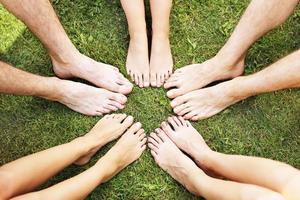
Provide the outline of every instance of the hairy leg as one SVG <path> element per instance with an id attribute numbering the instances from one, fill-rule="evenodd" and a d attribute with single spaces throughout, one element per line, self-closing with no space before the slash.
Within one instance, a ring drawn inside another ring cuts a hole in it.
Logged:
<path id="1" fill-rule="evenodd" d="M 144 0 L 121 0 L 122 6 L 126 15 L 128 23 L 128 27 L 130 36 L 130 41 L 127 58 L 126 64 L 127 72 L 131 77 L 132 80 L 140 87 L 149 87 L 149 66 L 148 47 L 148 43 L 146 27 L 145 14 Z"/>
<path id="2" fill-rule="evenodd" d="M 172 0 L 167 0 L 163 1 L 157 0 L 151 0 L 150 3 L 151 7 L 152 21 L 152 41 L 150 63 L 150 80 L 151 86 L 159 87 L 163 85 L 166 80 L 171 75 L 173 67 L 173 62 L 169 39 L 169 22 L 170 14 L 172 6 Z"/>
<path id="3" fill-rule="evenodd" d="M 113 147 L 109 150 L 107 154 L 98 161 L 94 166 L 82 173 L 74 177 L 53 186 L 44 190 L 32 193 L 27 194 L 12 199 L 18 200 L 27 199 L 25 200 L 43 199 L 47 200 L 58 199 L 68 199 L 72 200 L 83 199 L 87 197 L 89 193 L 93 190 L 99 185 L 109 180 L 127 166 L 131 163 L 138 159 L 146 148 L 145 144 L 147 140 L 143 129 L 141 129 L 141 123 L 134 123 L 128 130 Z"/>
<path id="4" fill-rule="evenodd" d="M 257 0 L 252 0 L 231 36 L 215 57 L 201 64 L 190 65 L 177 70 L 165 84 L 165 88 L 171 89 L 167 94 L 169 98 L 174 98 L 205 86 L 214 81 L 228 79 L 236 77 L 242 74 L 244 69 L 244 61 L 247 51 L 254 42 L 268 32 L 284 22 L 293 11 L 299 0 L 292 0 L 288 1 L 274 0 L 265 1 Z"/>
<path id="5" fill-rule="evenodd" d="M 80 83 L 59 79 L 55 77 L 44 77 L 28 73 L 13 67 L 0 61 L 0 93 L 3 93 L 19 95 L 29 95 L 41 97 L 53 101 L 57 101 L 76 111 L 86 115 L 101 115 L 124 108 L 124 105 L 128 98 L 122 94 L 114 93 L 107 90 L 90 86 Z"/>
<path id="6" fill-rule="evenodd" d="M 298 199 L 300 196 L 299 190 L 297 188 L 300 182 L 300 171 L 286 164 L 271 160 L 262 158 L 242 156 L 238 155 L 228 155 L 212 151 L 208 146 L 198 131 L 187 121 L 180 117 L 172 117 L 168 118 L 168 122 L 162 122 L 162 128 L 165 132 L 178 147 L 193 158 L 201 168 L 232 180 L 244 183 L 257 185 L 261 187 L 264 187 L 279 193 L 288 199 Z"/>
<path id="7" fill-rule="evenodd" d="M 131 83 L 119 73 L 117 68 L 101 63 L 95 61 L 90 58 L 79 53 L 68 37 L 62 26 L 51 5 L 49 0 L 0 0 L 1 3 L 11 12 L 26 24 L 30 29 L 42 42 L 48 50 L 48 51 L 53 63 L 53 67 L 54 71 L 58 77 L 63 78 L 77 77 L 85 79 L 98 86 L 114 92 L 125 94 L 131 93 L 132 87 Z"/>
<path id="8" fill-rule="evenodd" d="M 193 161 L 183 154 L 162 129 L 156 129 L 156 133 L 151 133 L 150 136 L 148 145 L 151 150 L 152 155 L 159 166 L 168 173 L 176 180 L 178 181 L 192 193 L 198 196 L 202 196 L 206 199 L 211 200 L 251 200 L 262 199 L 283 200 L 283 197 L 279 194 L 268 189 L 259 186 L 215 179 L 208 176 L 199 168 L 196 165 Z"/>
<path id="9" fill-rule="evenodd" d="M 171 103 L 175 113 L 187 119 L 196 120 L 204 119 L 212 116 L 220 112 L 229 106 L 249 97 L 263 93 L 275 91 L 283 89 L 300 87 L 300 62 L 299 64 L 300 49 L 259 72 L 252 75 L 238 77 L 232 80 L 221 83 L 215 86 L 193 91 L 174 99 Z"/>

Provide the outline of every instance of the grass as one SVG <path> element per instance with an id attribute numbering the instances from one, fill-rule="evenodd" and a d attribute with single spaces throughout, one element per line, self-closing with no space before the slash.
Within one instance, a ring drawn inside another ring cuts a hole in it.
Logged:
<path id="1" fill-rule="evenodd" d="M 281 91 L 250 98 L 227 109 L 223 112 L 209 119 L 194 123 L 195 127 L 201 132 L 208 143 L 213 149 L 227 153 L 241 154 L 265 157 L 285 162 L 300 168 L 300 93 L 298 89 Z M 62 105 L 33 97 L 23 97 L 8 95 L 0 95 L 0 165 L 29 154 L 67 142 L 74 138 L 87 132 L 100 118 L 94 117 L 87 117 L 71 111 Z M 214 55 L 222 46 L 232 31 L 250 1 L 244 0 L 216 1 L 192 0 L 188 1 L 178 0 L 174 2 L 171 20 L 171 43 L 176 68 L 189 64 L 204 61 Z M 81 52 L 99 61 L 112 64 L 119 67 L 124 74 L 128 40 L 126 20 L 119 1 L 115 0 L 62 1 L 54 0 L 53 5 L 71 39 Z M 87 199 L 196 199 L 157 166 L 147 150 L 138 162 L 131 165 L 109 182 L 98 187 Z M 38 40 L 16 19 L 0 6 L 0 59 L 26 71 L 47 76 L 53 76 L 50 60 L 45 50 Z M 246 74 L 258 71 L 298 48 L 300 44 L 300 6 L 286 23 L 259 40 L 250 50 L 246 62 Z M 148 133 L 159 125 L 172 111 L 164 89 L 140 89 L 135 87 L 123 112 L 131 115 L 141 122 Z M 99 152 L 87 166 L 81 167 L 70 166 L 49 181 L 42 187 L 46 187 L 73 176 L 81 172 L 90 166 L 113 145 L 110 144 Z M 149 13 L 146 21 L 151 22 Z M 150 7 L 147 2 L 147 14 Z"/>

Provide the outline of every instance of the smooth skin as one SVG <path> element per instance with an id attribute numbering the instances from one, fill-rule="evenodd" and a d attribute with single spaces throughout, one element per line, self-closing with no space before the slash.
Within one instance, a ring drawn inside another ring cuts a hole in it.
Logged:
<path id="1" fill-rule="evenodd" d="M 20 71 L 7 64 L 0 62 L 0 74 L 5 74 L 9 73 L 10 80 L 5 77 L 1 77 L 0 82 L 1 92 L 4 91 L 10 94 L 22 95 L 22 93 L 29 94 L 38 91 L 42 93 L 47 99 L 59 101 L 75 111 L 88 115 L 98 115 L 111 112 L 123 108 L 126 101 L 125 95 L 131 92 L 133 86 L 118 70 L 117 68 L 109 65 L 97 62 L 90 58 L 80 53 L 72 43 L 68 37 L 48 0 L 0 0 L 7 10 L 9 11 L 26 24 L 29 28 L 41 41 L 47 49 L 52 61 L 55 74 L 61 79 L 65 79 L 73 77 L 78 77 L 86 80 L 92 83 L 101 89 L 90 86 L 72 82 L 62 81 L 52 78 L 44 78 Z M 42 86 L 35 85 L 36 82 L 43 82 Z M 49 93 L 49 90 L 53 90 L 54 94 Z M 56 90 L 61 87 L 60 91 Z M 21 92 L 15 93 L 16 90 Z M 5 85 L 8 87 L 1 87 Z M 25 87 L 18 87 L 21 85 Z"/>
<path id="2" fill-rule="evenodd" d="M 89 133 L 70 142 L 17 160 L 0 167 L 0 200 L 13 199 L 43 199 L 47 200 L 58 199 L 68 199 L 72 200 L 83 199 L 99 185 L 109 180 L 128 165 L 138 159 L 146 148 L 145 144 L 146 140 L 144 131 L 141 127 L 140 123 L 133 123 L 133 118 L 124 114 L 118 114 L 114 115 L 107 115 L 99 121 Z M 87 162 L 100 148 L 109 142 L 123 135 L 116 144 L 93 166 L 79 175 L 40 191 L 31 192 L 50 178 L 65 168 L 73 163 L 84 160 L 83 164 Z"/>
<path id="3" fill-rule="evenodd" d="M 151 150 L 151 153 L 158 165 L 183 185 L 191 192 L 206 199 L 213 200 L 255 200 L 259 199 L 282 200 L 296 200 L 300 198 L 299 186 L 300 182 L 300 171 L 286 164 L 268 159 L 236 155 L 228 155 L 216 152 L 210 149 L 196 129 L 194 129 L 190 123 L 182 118 L 173 116 L 168 118 L 168 122 L 163 122 L 160 128 L 150 135 L 148 145 Z M 232 181 L 227 181 L 208 176 L 204 171 L 211 172 Z M 182 153 L 184 152 L 193 158 L 195 162 Z"/>
<path id="4" fill-rule="evenodd" d="M 127 71 L 133 81 L 140 87 L 150 87 L 148 86 L 158 87 L 162 86 L 166 79 L 171 75 L 173 67 L 173 61 L 170 47 L 169 36 L 169 21 L 172 4 L 172 0 L 158 1 L 160 0 L 150 0 L 150 5 L 152 17 L 152 40 L 150 61 L 149 62 L 148 47 L 147 28 L 145 18 L 145 9 L 144 0 L 133 0 L 129 1 L 125 0 L 121 0 L 121 3 L 127 18 L 130 40 L 126 64 Z"/>
<path id="5" fill-rule="evenodd" d="M 258 94 L 262 92 L 273 91 L 280 89 L 290 88 L 290 86 L 300 79 L 292 73 L 299 70 L 299 66 L 296 59 L 298 52 L 290 55 L 269 67 L 263 71 L 247 77 L 238 78 L 231 83 L 223 83 L 213 87 L 203 89 L 199 89 L 215 81 L 234 78 L 242 75 L 244 68 L 244 61 L 248 50 L 255 41 L 271 30 L 283 23 L 293 11 L 300 0 L 281 1 L 277 0 L 264 1 L 258 0 L 252 0 L 231 36 L 227 42 L 215 57 L 201 64 L 190 65 L 177 70 L 167 81 L 164 86 L 168 89 L 167 97 L 174 99 L 171 104 L 175 113 L 185 117 L 185 119 L 198 120 L 210 117 L 216 114 L 228 106 L 242 100 L 231 96 L 236 91 L 236 87 L 228 88 L 225 89 L 225 85 L 233 85 L 233 82 L 244 85 L 243 92 L 239 91 L 239 96 L 250 97 L 245 94 L 250 93 Z M 281 83 L 280 87 L 269 84 L 269 79 L 277 80 Z M 264 91 L 258 90 L 265 87 Z M 265 71 L 271 73 L 266 75 Z M 253 80 L 249 85 L 249 80 Z M 257 86 L 253 88 L 253 83 Z M 280 75 L 280 79 L 276 78 Z M 286 79 L 284 82 L 283 77 Z"/>

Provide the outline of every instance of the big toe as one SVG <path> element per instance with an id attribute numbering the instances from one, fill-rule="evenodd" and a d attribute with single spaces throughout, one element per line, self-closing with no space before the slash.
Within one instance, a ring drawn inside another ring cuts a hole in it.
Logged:
<path id="1" fill-rule="evenodd" d="M 150 83 L 152 87 L 157 87 L 157 74 L 153 73 L 151 73 L 150 78 Z"/>

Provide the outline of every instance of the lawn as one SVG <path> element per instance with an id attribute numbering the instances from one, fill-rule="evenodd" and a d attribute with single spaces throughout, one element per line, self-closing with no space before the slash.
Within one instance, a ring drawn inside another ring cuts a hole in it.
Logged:
<path id="1" fill-rule="evenodd" d="M 195 127 L 202 133 L 205 139 L 212 148 L 221 152 L 239 154 L 259 156 L 270 158 L 286 162 L 300 169 L 300 93 L 298 89 L 281 91 L 250 98 L 229 108 L 212 118 L 194 123 Z M 21 97 L 9 95 L 0 95 L 0 165 L 32 153 L 64 143 L 87 132 L 100 118 L 83 116 L 68 109 L 62 105 L 33 97 Z M 248 0 L 192 0 L 188 1 L 178 0 L 174 2 L 171 20 L 171 45 L 176 68 L 198 62 L 202 62 L 216 54 L 229 36 L 249 2 Z M 95 0 L 79 1 L 54 0 L 53 5 L 71 39 L 81 52 L 97 60 L 118 66 L 125 75 L 125 64 L 129 37 L 125 15 L 118 0 Z M 196 199 L 156 165 L 147 150 L 138 161 L 131 165 L 109 182 L 100 186 L 87 199 Z M 26 71 L 46 76 L 53 76 L 50 59 L 42 45 L 24 25 L 0 6 L 0 59 Z M 300 47 L 300 5 L 295 12 L 286 23 L 259 40 L 250 50 L 246 62 L 246 75 L 258 71 Z M 136 120 L 141 122 L 148 134 L 172 113 L 169 100 L 164 89 L 142 89 L 135 87 L 129 98 L 126 108 L 122 112 L 134 116 Z M 88 165 L 82 167 L 70 166 L 46 183 L 43 188 L 73 176 L 92 166 L 113 144 L 112 143 L 100 151 Z M 148 2 L 147 4 L 147 22 L 151 22 Z"/>

